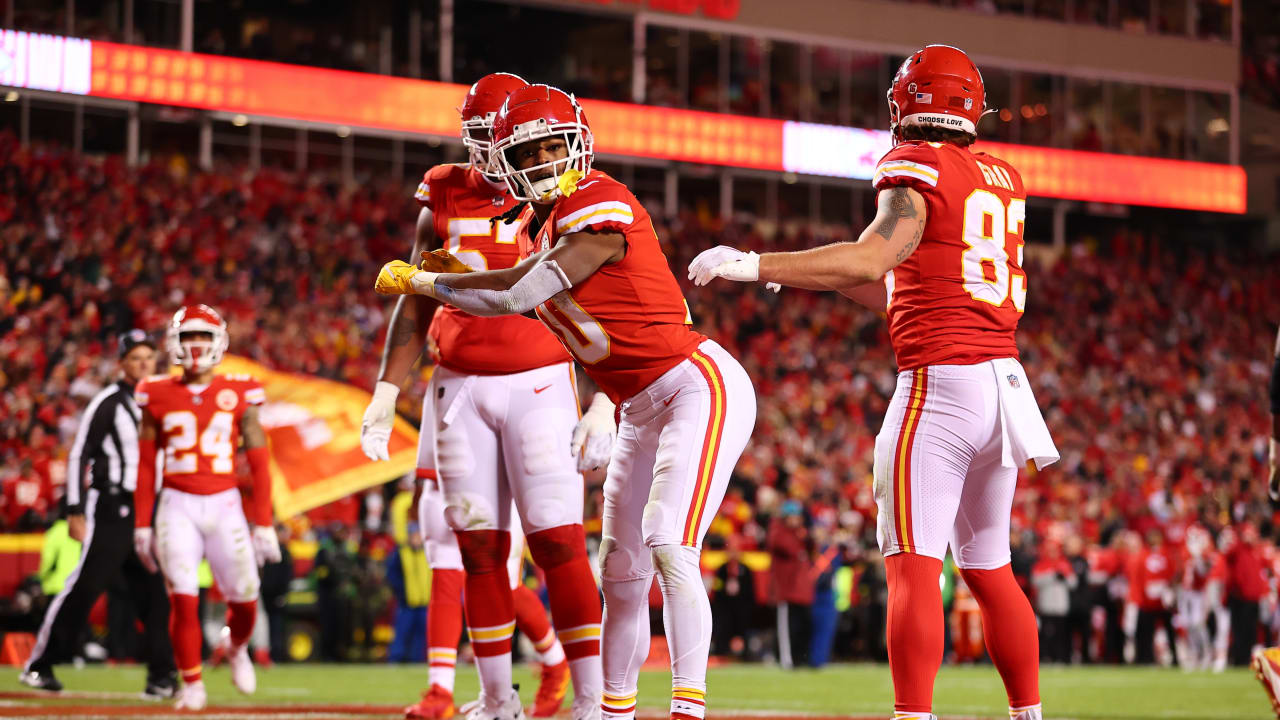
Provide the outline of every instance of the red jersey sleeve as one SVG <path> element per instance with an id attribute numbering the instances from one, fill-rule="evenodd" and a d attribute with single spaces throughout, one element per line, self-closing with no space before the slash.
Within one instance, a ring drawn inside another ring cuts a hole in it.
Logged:
<path id="1" fill-rule="evenodd" d="M 134 399 L 139 408 L 146 408 L 150 401 L 150 389 L 151 382 L 148 377 L 139 382 L 134 391 Z"/>
<path id="2" fill-rule="evenodd" d="M 923 194 L 936 192 L 939 180 L 940 158 L 937 149 L 927 142 L 908 142 L 893 148 L 881 159 L 875 170 L 873 177 L 873 186 L 878 190 L 899 186 L 909 187 Z"/>
<path id="3" fill-rule="evenodd" d="M 264 404 L 266 399 L 265 390 L 260 381 L 250 376 L 245 379 L 242 392 L 245 401 L 247 405 L 260 406 Z"/>
<path id="4" fill-rule="evenodd" d="M 639 214 L 634 207 L 636 200 L 626 187 L 609 177 L 593 173 L 579 182 L 575 191 L 563 199 L 556 209 L 554 233 L 556 238 L 583 231 L 626 233 Z"/>
<path id="5" fill-rule="evenodd" d="M 452 180 L 461 166 L 451 164 L 442 164 L 432 168 L 425 173 L 422 180 L 417 187 L 413 197 L 420 207 L 430 208 L 434 213 L 438 209 L 437 204 L 444 194 L 444 184 Z"/>

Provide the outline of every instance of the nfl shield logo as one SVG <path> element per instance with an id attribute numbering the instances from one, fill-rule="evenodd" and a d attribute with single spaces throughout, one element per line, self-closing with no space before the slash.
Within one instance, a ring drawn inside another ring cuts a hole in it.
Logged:
<path id="1" fill-rule="evenodd" d="M 968 110 L 972 109 L 973 103 L 973 98 L 965 98 L 964 103 L 964 110 Z"/>
<path id="2" fill-rule="evenodd" d="M 1019 377 L 1015 374 L 1011 374 L 1007 376 L 1008 383 L 1014 388 L 1020 388 L 1020 382 Z"/>

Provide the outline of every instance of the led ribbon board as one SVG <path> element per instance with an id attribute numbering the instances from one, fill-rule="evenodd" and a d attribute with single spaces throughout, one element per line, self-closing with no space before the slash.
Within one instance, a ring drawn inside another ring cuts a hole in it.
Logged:
<path id="1" fill-rule="evenodd" d="M 0 85 L 410 133 L 456 137 L 459 133 L 457 108 L 467 88 L 462 85 L 240 59 L 4 30 L 0 32 Z M 869 180 L 877 161 L 890 146 L 888 132 L 591 100 L 582 101 L 594 132 L 597 151 L 616 155 Z M 1235 213 L 1246 210 L 1246 178 L 1242 167 L 993 143 L 980 143 L 978 148 L 1005 158 L 1021 171 L 1030 196 Z"/>

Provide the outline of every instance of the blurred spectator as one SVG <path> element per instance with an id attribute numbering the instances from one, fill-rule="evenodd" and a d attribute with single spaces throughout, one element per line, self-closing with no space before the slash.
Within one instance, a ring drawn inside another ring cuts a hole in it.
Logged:
<path id="1" fill-rule="evenodd" d="M 1174 630 L 1171 612 L 1175 602 L 1173 582 L 1177 574 L 1177 570 L 1174 559 L 1166 546 L 1163 533 L 1157 527 L 1147 531 L 1146 546 L 1131 566 L 1134 570 L 1131 580 L 1130 598 L 1138 610 L 1134 635 L 1135 643 L 1135 661 L 1140 664 L 1150 664 L 1156 660 L 1156 629 L 1163 629 L 1164 639 L 1159 646 L 1172 650 Z"/>
<path id="2" fill-rule="evenodd" d="M 281 554 L 280 563 L 266 563 L 261 570 L 260 600 L 259 609 L 266 614 L 266 629 L 268 634 L 269 660 L 275 662 L 287 662 L 289 658 L 286 640 L 286 625 L 285 608 L 290 587 L 294 574 L 294 562 L 288 547 L 292 534 L 288 525 L 283 523 L 277 523 L 276 528 Z M 258 651 L 255 651 L 255 662 L 262 666 Z M 255 624 L 255 635 L 259 628 Z"/>
<path id="3" fill-rule="evenodd" d="M 742 561 L 740 536 L 735 534 L 728 537 L 725 549 L 726 555 L 725 562 L 716 569 L 712 588 L 713 632 L 714 655 L 745 657 L 749 651 L 751 635 L 757 603 L 754 573 Z M 718 535 L 713 544 L 723 542 Z"/>
<path id="4" fill-rule="evenodd" d="M 811 547 L 801 504 L 795 500 L 788 500 L 782 504 L 778 516 L 773 519 L 769 527 L 767 546 L 770 554 L 772 581 L 777 612 L 777 628 L 780 665 L 787 669 L 806 664 L 808 660 L 811 626 L 810 611 L 814 596 L 813 567 L 810 559 Z"/>
<path id="5" fill-rule="evenodd" d="M 1071 590 L 1066 627 L 1068 660 L 1074 660 L 1077 656 L 1081 662 L 1088 663 L 1093 661 L 1091 654 L 1093 597 L 1095 590 L 1091 583 L 1089 562 L 1085 557 L 1084 542 L 1080 535 L 1073 533 L 1067 539 L 1064 545 L 1065 559 L 1076 581 Z M 1075 655 L 1077 647 L 1079 655 Z"/>
<path id="6" fill-rule="evenodd" d="M 842 547 L 830 538 L 830 533 L 825 527 L 819 526 L 814 529 L 814 542 L 816 557 L 812 574 L 815 588 L 811 612 L 812 624 L 812 635 L 809 653 L 809 664 L 816 669 L 828 663 L 835 638 L 838 621 L 834 581 L 836 572 L 840 569 L 843 556 Z"/>
<path id="7" fill-rule="evenodd" d="M 69 536 L 67 520 L 59 518 L 45 533 L 42 545 L 40 564 L 37 574 L 44 595 L 51 598 L 57 595 L 63 588 L 68 577 L 78 564 L 81 551 L 81 542 Z"/>
<path id="8" fill-rule="evenodd" d="M 1251 523 L 1242 527 L 1236 542 L 1226 552 L 1228 568 L 1228 595 L 1231 618 L 1232 638 L 1230 649 L 1230 661 L 1232 665 L 1241 666 L 1248 665 L 1253 648 L 1258 642 L 1260 613 L 1259 606 L 1268 589 L 1264 557 L 1257 530 Z"/>
<path id="9" fill-rule="evenodd" d="M 1070 642 L 1067 631 L 1067 620 L 1070 609 L 1070 598 L 1078 580 L 1069 562 L 1063 555 L 1056 540 L 1045 543 L 1041 556 L 1032 568 L 1031 581 L 1034 592 L 1034 608 L 1040 619 L 1040 655 L 1042 661 L 1065 663 L 1070 660 Z"/>
<path id="10" fill-rule="evenodd" d="M 356 593 L 356 560 L 348 547 L 349 530 L 345 525 L 335 524 L 329 527 L 328 535 L 321 540 L 315 559 L 313 570 L 316 583 L 321 636 L 320 658 L 329 662 L 341 662 L 349 659 L 352 630 L 352 612 L 353 600 Z"/>
<path id="11" fill-rule="evenodd" d="M 407 526 L 406 543 L 398 545 L 387 555 L 385 576 L 396 603 L 392 642 L 388 650 L 388 660 L 395 663 L 424 661 L 426 636 L 426 611 L 430 593 L 431 574 L 427 562 L 417 522 L 409 522 Z"/>

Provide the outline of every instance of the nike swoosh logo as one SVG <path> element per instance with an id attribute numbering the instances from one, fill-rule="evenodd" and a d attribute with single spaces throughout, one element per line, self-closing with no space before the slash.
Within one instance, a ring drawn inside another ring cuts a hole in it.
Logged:
<path id="1" fill-rule="evenodd" d="M 552 386 L 551 383 L 540 388 L 534 388 L 533 390 L 536 395 L 546 390 Z"/>
<path id="2" fill-rule="evenodd" d="M 677 390 L 674 394 L 665 400 L 664 401 L 664 406 L 669 406 L 674 399 L 679 395 L 681 391 Z"/>
<path id="3" fill-rule="evenodd" d="M 599 182 L 599 180 L 594 180 L 586 182 L 577 184 L 577 189 L 581 189 L 587 187 L 592 184 Z"/>

